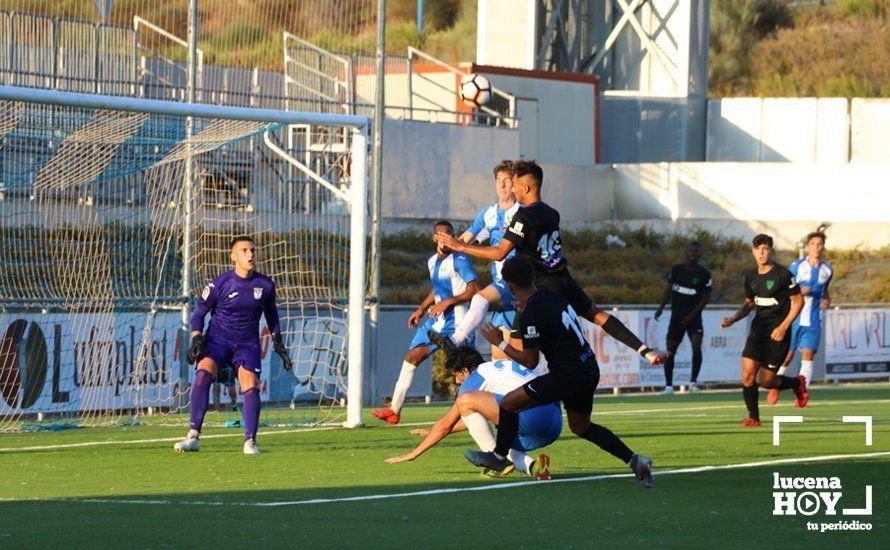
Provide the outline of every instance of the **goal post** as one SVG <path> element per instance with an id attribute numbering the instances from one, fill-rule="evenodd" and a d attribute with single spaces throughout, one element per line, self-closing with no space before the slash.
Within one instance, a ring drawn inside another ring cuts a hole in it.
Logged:
<path id="1" fill-rule="evenodd" d="M 182 300 L 170 281 L 182 259 L 183 238 L 195 239 L 187 260 L 194 267 L 194 281 L 209 279 L 228 269 L 227 238 L 242 232 L 256 234 L 261 270 L 276 279 L 288 346 L 295 363 L 294 376 L 304 389 L 330 405 L 341 401 L 345 384 L 346 427 L 361 426 L 367 268 L 368 162 L 368 119 L 364 117 L 183 103 L 5 86 L 0 86 L 0 225 L 6 249 L 17 238 L 13 251 L 0 252 L 9 268 L 0 271 L 0 319 L 13 320 L 10 308 L 27 306 L 68 316 L 73 343 L 67 351 L 36 320 L 0 327 L 4 347 L 0 351 L 0 431 L 21 429 L 23 418 L 33 422 L 64 410 L 69 417 L 112 420 L 159 410 L 182 412 L 174 404 L 187 388 L 176 385 L 161 390 L 145 382 L 158 353 L 170 353 L 181 358 L 185 348 L 171 343 L 169 352 L 158 352 L 150 337 L 161 311 Z M 181 230 L 186 197 L 182 184 L 194 159 L 204 159 L 194 179 L 201 178 L 190 232 Z M 115 354 L 121 314 L 142 317 L 130 327 L 129 373 Z M 56 397 L 69 391 L 91 402 L 61 407 Z M 97 365 L 94 383 L 85 385 L 84 356 Z M 127 259 L 144 261 L 138 273 L 121 276 Z M 58 373 L 73 356 L 73 381 Z M 186 121 L 202 120 L 193 134 L 184 130 Z M 127 292 L 139 285 L 139 300 Z M 262 180 L 262 192 L 250 186 Z M 295 165 L 286 157 L 301 156 Z"/>

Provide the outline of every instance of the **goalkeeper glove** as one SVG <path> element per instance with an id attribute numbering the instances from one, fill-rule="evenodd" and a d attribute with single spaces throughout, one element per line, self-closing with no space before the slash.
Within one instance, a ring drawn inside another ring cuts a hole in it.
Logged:
<path id="1" fill-rule="evenodd" d="M 289 356 L 287 349 L 284 344 L 280 333 L 276 333 L 272 335 L 273 349 L 275 353 L 279 355 L 282 360 L 284 370 L 290 371 L 292 367 L 292 361 Z"/>
<path id="2" fill-rule="evenodd" d="M 191 344 L 186 357 L 188 363 L 193 364 L 197 362 L 199 358 L 203 353 L 204 338 L 203 334 L 197 334 L 192 337 Z"/>

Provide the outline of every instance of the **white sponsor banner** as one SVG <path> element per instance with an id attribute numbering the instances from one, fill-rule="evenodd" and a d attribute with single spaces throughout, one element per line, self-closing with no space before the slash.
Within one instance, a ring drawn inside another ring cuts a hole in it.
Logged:
<path id="1" fill-rule="evenodd" d="M 826 379 L 870 378 L 890 375 L 890 309 L 859 309 L 857 310 L 828 310 L 824 318 L 826 324 L 825 329 Z"/>
<path id="2" fill-rule="evenodd" d="M 633 350 L 609 336 L 599 327 L 582 319 L 587 339 L 593 348 L 601 371 L 599 388 L 661 386 L 665 383 L 663 367 L 650 365 Z M 703 315 L 703 362 L 698 382 L 736 382 L 740 380 L 741 353 L 747 337 L 748 322 L 742 321 L 726 329 L 719 328 L 723 318 L 732 314 L 735 310 L 704 310 Z M 654 310 L 627 310 L 609 311 L 652 348 L 666 350 L 666 335 L 670 319 L 670 311 L 665 312 L 657 322 L 654 318 Z M 674 385 L 686 384 L 690 381 L 692 352 L 688 337 L 684 336 L 675 358 Z"/>
<path id="3" fill-rule="evenodd" d="M 153 317 L 149 338 L 143 347 L 141 343 L 148 315 L 144 313 L 86 314 L 68 314 L 12 313 L 0 315 L 0 394 L 0 415 L 39 412 L 50 413 L 131 408 L 135 406 L 170 406 L 179 388 L 179 345 L 178 338 L 181 318 L 179 312 L 159 312 Z"/>
<path id="4" fill-rule="evenodd" d="M 581 319 L 586 338 L 595 353 L 600 370 L 600 378 L 599 387 L 603 388 L 614 387 L 636 387 L 640 385 L 640 357 L 636 351 L 629 348 L 606 334 L 601 327 L 595 325 L 585 319 Z M 640 325 L 641 312 L 633 310 L 609 312 L 633 331 Z"/>

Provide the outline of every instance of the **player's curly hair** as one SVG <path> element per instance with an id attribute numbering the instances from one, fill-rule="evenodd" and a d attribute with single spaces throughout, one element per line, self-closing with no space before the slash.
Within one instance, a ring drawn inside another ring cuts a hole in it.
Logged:
<path id="1" fill-rule="evenodd" d="M 460 371 L 465 369 L 471 372 L 475 370 L 484 360 L 480 353 L 476 350 L 468 346 L 460 346 L 453 352 L 449 354 L 446 359 L 445 368 L 448 372 L 452 373 Z"/>

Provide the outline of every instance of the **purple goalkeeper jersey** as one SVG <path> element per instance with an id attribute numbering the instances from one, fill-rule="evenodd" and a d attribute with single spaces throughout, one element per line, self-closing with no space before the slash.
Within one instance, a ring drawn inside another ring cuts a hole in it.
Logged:
<path id="1" fill-rule="evenodd" d="M 261 313 L 265 315 L 268 328 L 271 333 L 280 333 L 279 318 L 276 303 L 276 293 L 275 284 L 271 278 L 255 271 L 246 279 L 239 276 L 232 270 L 217 277 L 205 286 L 191 319 L 191 331 L 203 331 L 205 315 L 211 311 L 211 318 L 206 333 L 209 338 L 234 344 L 259 342 L 259 321 Z"/>

